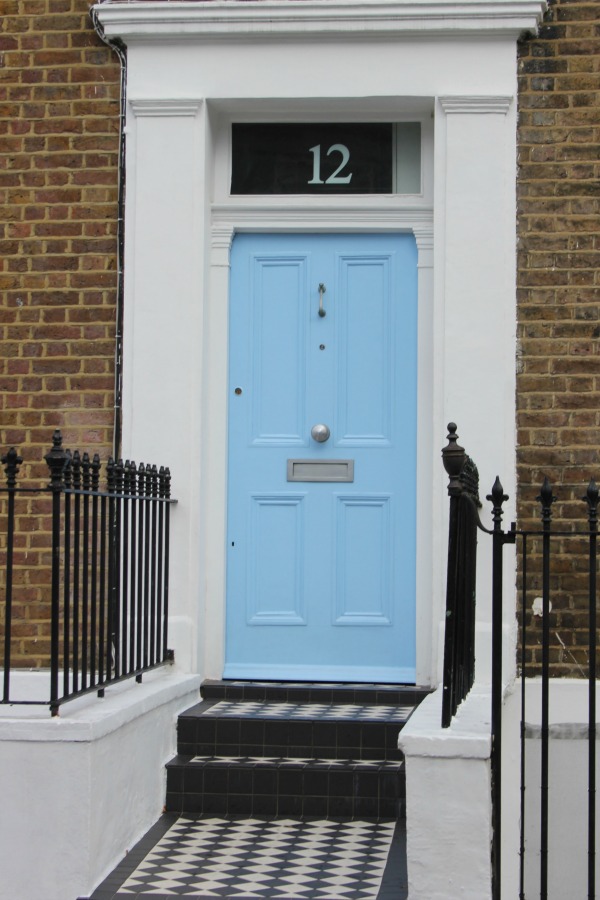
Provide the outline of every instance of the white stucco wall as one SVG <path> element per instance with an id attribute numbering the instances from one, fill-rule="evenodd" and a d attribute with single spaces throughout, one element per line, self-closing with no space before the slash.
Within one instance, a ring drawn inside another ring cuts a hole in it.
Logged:
<path id="1" fill-rule="evenodd" d="M 588 786 L 588 682 L 583 679 L 551 679 L 549 687 L 550 702 L 548 875 L 549 900 L 587 900 L 588 836 L 587 832 Z M 520 762 L 521 684 L 517 681 L 506 700 L 503 713 L 503 884 L 506 898 L 518 897 L 519 893 Z M 526 744 L 525 757 L 525 882 L 526 896 L 539 896 L 541 745 L 539 726 L 541 721 L 541 679 L 527 679 L 525 699 Z M 596 767 L 600 772 L 600 747 L 597 733 L 596 738 Z M 600 881 L 600 860 L 596 860 L 596 879 Z M 600 799 L 596 796 L 596 815 L 600 814 Z M 600 696 L 600 685 L 596 684 L 597 696 Z"/>
<path id="2" fill-rule="evenodd" d="M 47 710 L 13 706 L 0 711 L 0 766 L 2 789 L 2 814 L 0 818 L 0 899 L 5 900 L 68 900 L 88 896 L 130 849 L 157 820 L 165 802 L 165 762 L 175 754 L 176 714 L 198 701 L 200 678 L 180 675 L 171 670 L 145 674 L 143 683 L 125 682 L 108 689 L 102 701 L 93 695 L 63 706 L 60 717 L 51 718 Z"/>
<path id="3" fill-rule="evenodd" d="M 488 900 L 491 896 L 491 839 L 490 720 L 491 707 L 489 689 L 475 688 L 461 706 L 450 728 L 441 729 L 441 690 L 437 690 L 422 702 L 400 734 L 399 745 L 406 758 L 407 823 L 407 851 L 409 900 Z"/>

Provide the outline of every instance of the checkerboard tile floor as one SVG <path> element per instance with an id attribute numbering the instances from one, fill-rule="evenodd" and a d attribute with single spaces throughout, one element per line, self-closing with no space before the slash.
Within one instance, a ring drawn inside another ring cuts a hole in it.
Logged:
<path id="1" fill-rule="evenodd" d="M 240 900 L 391 900 L 402 900 L 406 895 L 403 825 L 395 822 L 239 818 L 164 816 L 161 821 L 92 896 L 92 900 L 192 899 L 225 898 Z"/>

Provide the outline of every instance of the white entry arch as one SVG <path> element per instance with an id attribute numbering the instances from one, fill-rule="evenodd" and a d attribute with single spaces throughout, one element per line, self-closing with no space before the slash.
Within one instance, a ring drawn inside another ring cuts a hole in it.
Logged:
<path id="1" fill-rule="evenodd" d="M 515 274 L 516 38 L 536 25 L 544 7 L 543 0 L 503 0 L 347 2 L 193 2 L 103 3 L 96 8 L 108 37 L 119 37 L 128 45 L 127 175 L 124 358 L 124 454 L 139 460 L 141 448 L 169 461 L 179 505 L 174 516 L 170 642 L 183 669 L 220 678 L 223 658 L 227 413 L 227 328 L 229 247 L 235 231 L 413 231 L 419 248 L 419 362 L 417 594 L 417 681 L 437 683 L 443 602 L 446 491 L 439 453 L 447 420 L 456 418 L 467 443 L 485 464 L 484 479 L 515 468 Z M 228 192 L 230 161 L 229 124 L 233 121 L 415 121 L 423 124 L 423 189 L 419 195 L 332 197 L 231 197 Z M 480 611 L 480 631 L 485 633 L 489 616 L 484 603 Z M 514 478 L 504 486 L 514 498 Z"/>

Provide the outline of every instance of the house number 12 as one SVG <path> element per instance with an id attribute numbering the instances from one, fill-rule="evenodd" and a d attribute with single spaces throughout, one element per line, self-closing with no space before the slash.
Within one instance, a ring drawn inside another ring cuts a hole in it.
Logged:
<path id="1" fill-rule="evenodd" d="M 324 181 L 321 178 L 321 145 L 316 145 L 308 151 L 313 154 L 313 177 L 307 184 L 349 184 L 352 177 L 352 173 L 345 175 L 340 174 L 348 164 L 350 159 L 350 152 L 346 145 L 340 144 L 332 144 L 327 151 L 327 157 L 333 153 L 339 153 L 341 156 L 341 161 L 335 171 Z"/>

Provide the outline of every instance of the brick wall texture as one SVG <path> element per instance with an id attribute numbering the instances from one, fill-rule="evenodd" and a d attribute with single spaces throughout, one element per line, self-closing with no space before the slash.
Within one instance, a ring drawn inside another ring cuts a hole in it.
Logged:
<path id="1" fill-rule="evenodd" d="M 114 357 L 116 214 L 119 93 L 119 65 L 112 51 L 98 39 L 92 27 L 86 0 L 0 0 L 0 259 L 1 315 L 0 448 L 12 444 L 26 450 L 27 459 L 40 458 L 48 446 L 54 427 L 62 428 L 67 443 L 105 451 L 112 442 Z"/>
<path id="2" fill-rule="evenodd" d="M 591 476 L 599 478 L 600 413 L 600 4 L 595 0 L 553 0 L 538 36 L 519 45 L 518 293 L 519 346 L 517 383 L 519 516 L 522 527 L 539 526 L 539 507 L 534 503 L 545 475 L 554 485 L 553 517 L 561 528 L 585 527 L 586 505 L 580 501 Z M 587 673 L 587 563 L 581 553 L 586 541 L 563 540 L 553 567 L 552 662 L 555 674 L 574 675 Z M 532 620 L 529 659 L 539 664 L 539 620 Z M 539 576 L 531 576 L 529 602 L 541 587 Z"/>
<path id="3" fill-rule="evenodd" d="M 45 476 L 42 460 L 54 428 L 62 428 L 66 445 L 109 455 L 112 443 L 116 280 L 116 231 L 119 94 L 119 63 L 93 31 L 87 0 L 0 0 L 0 449 L 14 444 L 31 465 L 25 474 Z M 600 4 L 595 0 L 553 0 L 539 35 L 519 46 L 518 293 L 518 501 L 520 525 L 528 526 L 540 520 L 535 501 L 542 478 L 548 475 L 559 498 L 553 509 L 556 520 L 569 527 L 582 512 L 580 498 L 590 474 L 597 474 L 600 433 Z M 32 500 L 22 514 L 17 579 L 19 594 L 14 613 L 17 640 L 13 662 L 30 665 L 47 661 L 47 569 L 43 566 L 48 526 L 45 509 Z M 586 664 L 585 576 L 581 558 L 567 545 L 557 560 L 553 660 L 556 673 L 581 673 Z M 539 662 L 534 619 L 529 660 Z"/>
<path id="4" fill-rule="evenodd" d="M 50 448 L 53 429 L 61 428 L 67 447 L 81 447 L 107 458 L 112 446 L 115 320 L 117 183 L 120 66 L 111 49 L 101 42 L 93 30 L 87 0 L 0 0 L 0 449 L 14 445 L 24 458 L 23 475 L 48 478 L 43 455 Z M 46 498 L 37 497 L 18 505 L 12 659 L 14 665 L 48 664 L 49 571 L 47 567 L 50 523 Z M 4 611 L 0 606 L 0 632 Z"/>

